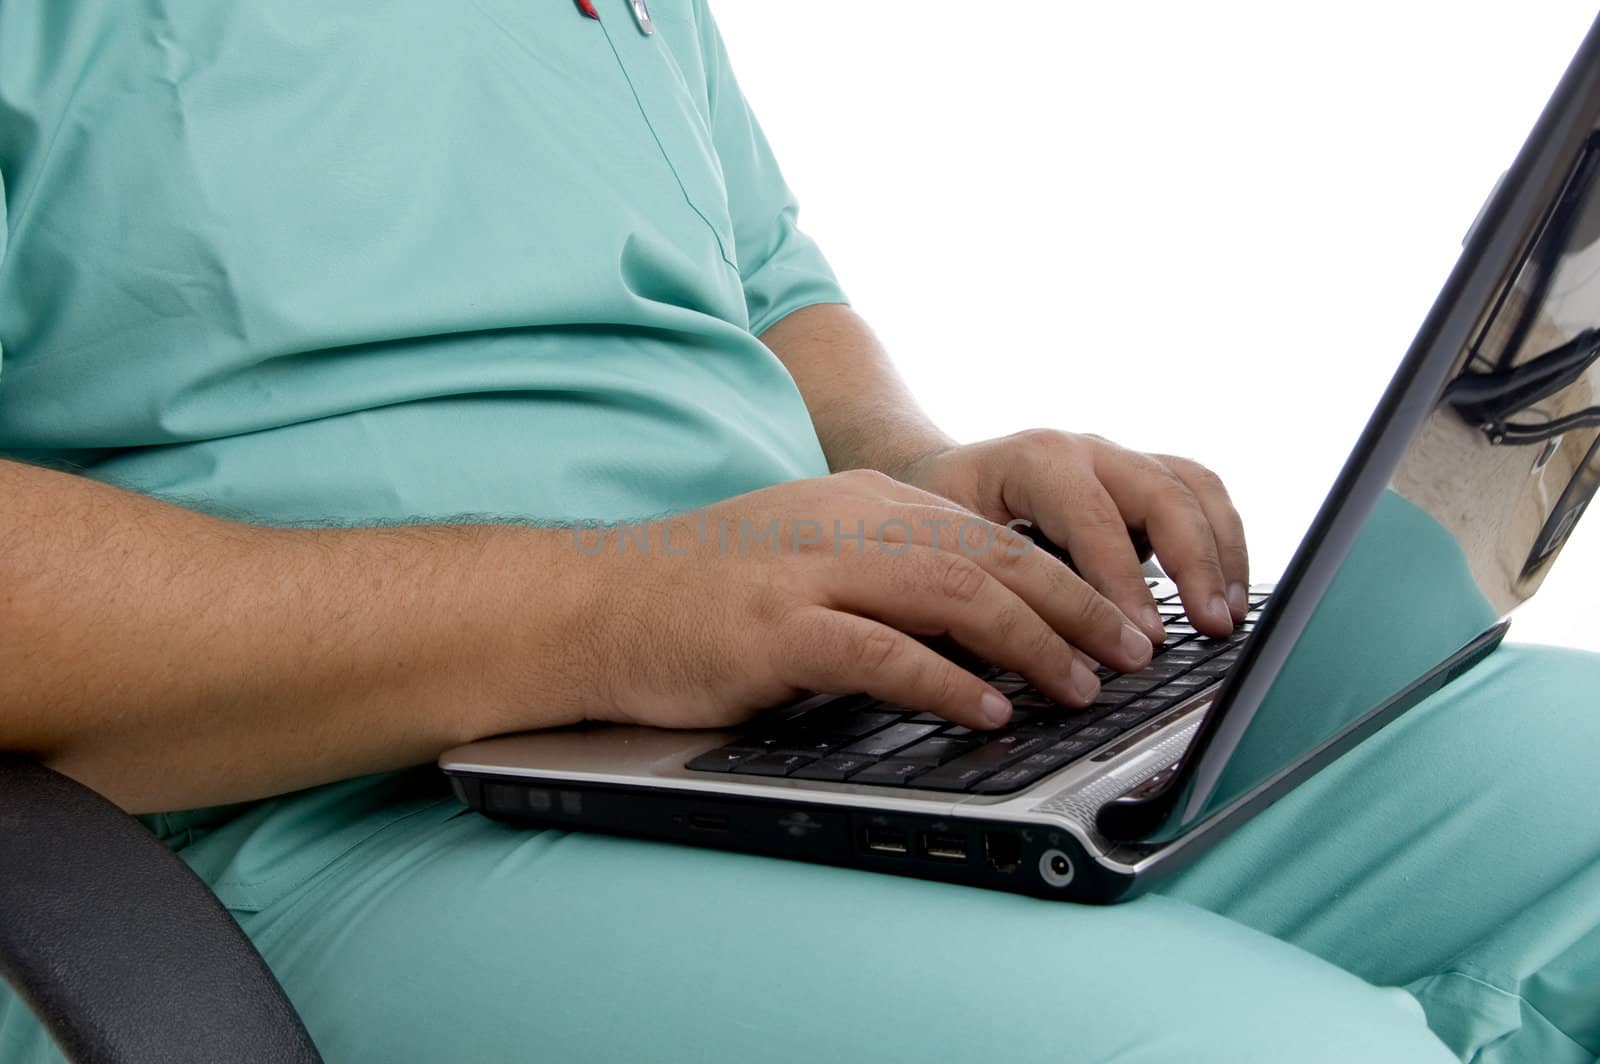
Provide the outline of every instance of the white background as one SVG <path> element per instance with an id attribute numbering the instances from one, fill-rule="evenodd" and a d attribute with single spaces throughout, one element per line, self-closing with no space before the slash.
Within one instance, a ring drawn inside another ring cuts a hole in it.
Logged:
<path id="1" fill-rule="evenodd" d="M 1036 425 L 1097 432 L 1131 446 L 1194 456 L 1223 474 L 1247 523 L 1257 576 L 1280 573 L 1456 258 L 1462 236 L 1523 139 L 1596 12 L 1572 0 L 1487 5 L 1401 0 L 1379 4 L 1188 3 L 1090 4 L 1017 0 L 1001 3 L 722 0 L 714 7 L 740 79 L 802 203 L 801 225 L 819 239 L 853 301 L 883 338 L 922 403 L 956 437 L 970 441 Z M 1600 566 L 1600 511 L 1576 532 L 1538 598 L 1518 612 L 1512 637 L 1600 650 L 1600 615 L 1589 593 Z"/>

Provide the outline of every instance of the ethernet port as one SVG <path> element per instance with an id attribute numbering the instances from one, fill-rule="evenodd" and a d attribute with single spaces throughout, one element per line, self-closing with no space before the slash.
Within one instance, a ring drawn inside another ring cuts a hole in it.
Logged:
<path id="1" fill-rule="evenodd" d="M 1019 834 L 1012 832 L 984 832 L 983 839 L 985 855 L 991 867 L 997 872 L 1007 875 L 1014 874 L 1022 863 L 1022 842 Z"/>

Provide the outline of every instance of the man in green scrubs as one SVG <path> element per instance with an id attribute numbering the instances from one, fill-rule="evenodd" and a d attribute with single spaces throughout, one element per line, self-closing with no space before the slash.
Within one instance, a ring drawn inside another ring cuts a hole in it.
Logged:
<path id="1" fill-rule="evenodd" d="M 602 717 L 679 727 L 729 723 L 805 689 L 865 689 L 979 728 L 1000 723 L 985 685 L 904 635 L 946 629 L 1073 705 L 1094 694 L 1081 654 L 1136 669 L 1157 632 L 1126 528 L 1146 532 L 1202 629 L 1228 631 L 1248 572 L 1238 519 L 1216 479 L 1196 464 L 1048 431 L 959 448 L 925 421 L 795 220 L 795 206 L 736 84 L 704 0 L 656 0 L 646 34 L 622 1 L 486 0 L 466 3 L 6 0 L 0 7 L 0 685 L 0 746 L 33 752 L 143 815 L 213 887 L 268 958 L 328 1060 L 1593 1061 L 1600 1044 L 1600 816 L 1550 816 L 1592 790 L 1600 715 L 1584 712 L 1600 666 L 1588 655 L 1507 647 L 1254 821 L 1160 895 L 1106 911 L 815 866 L 596 836 L 510 829 L 462 810 L 427 763 L 464 738 Z M 756 523 L 1027 518 L 1073 551 L 1084 580 L 1037 552 L 971 561 L 922 537 L 907 552 L 624 558 L 576 551 L 568 525 L 707 508 Z M 27 1010 L 0 991 L 0 1062 L 57 1059 Z"/>

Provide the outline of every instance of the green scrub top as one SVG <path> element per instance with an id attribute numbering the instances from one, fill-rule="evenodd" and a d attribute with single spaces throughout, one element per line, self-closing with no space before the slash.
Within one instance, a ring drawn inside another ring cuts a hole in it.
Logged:
<path id="1" fill-rule="evenodd" d="M 795 203 L 739 90 L 704 0 L 653 0 L 654 34 L 641 33 L 625 0 L 601 0 L 597 22 L 570 0 L 474 0 L 470 3 L 174 0 L 154 5 L 102 0 L 7 0 L 0 10 L 0 453 L 58 466 L 205 509 L 259 522 L 374 522 L 488 514 L 549 521 L 630 518 L 679 510 L 827 468 L 794 382 L 756 336 L 799 306 L 844 299 L 817 247 L 795 227 Z"/>
<path id="2" fill-rule="evenodd" d="M 217 513 L 264 523 L 371 523 L 479 516 L 556 522 L 627 519 L 684 509 L 828 469 L 793 379 L 756 336 L 800 306 L 845 300 L 815 244 L 795 227 L 796 205 L 737 85 L 704 0 L 652 0 L 653 35 L 636 27 L 627 0 L 597 0 L 598 22 L 569 0 L 274 1 L 5 0 L 0 22 L 0 454 L 60 467 Z M 349 782 L 251 808 L 153 819 L 181 842 L 226 819 L 229 842 L 192 856 L 228 903 L 249 908 L 290 887 L 390 815 L 394 781 Z"/>

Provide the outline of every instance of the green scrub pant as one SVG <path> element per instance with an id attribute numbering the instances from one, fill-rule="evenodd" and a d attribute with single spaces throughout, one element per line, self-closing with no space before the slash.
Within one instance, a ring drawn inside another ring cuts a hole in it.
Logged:
<path id="1" fill-rule="evenodd" d="M 1251 822 L 1158 894 L 1116 907 L 1091 908 L 855 871 L 594 835 L 508 828 L 467 811 L 448 796 L 432 769 L 379 778 L 340 797 L 342 815 L 356 827 L 339 856 L 308 873 L 290 861 L 239 890 L 235 824 L 175 845 L 216 886 L 283 982 L 328 1061 L 735 1062 L 1321 1062 L 1593 1062 L 1600 1051 L 1600 821 L 1595 777 L 1600 745 L 1600 659 L 1580 653 L 1509 645 Z M 0 1003 L 0 1062 L 56 1059 L 37 1027 L 15 1002 Z M 330 810 L 307 811 L 306 829 Z"/>

